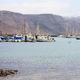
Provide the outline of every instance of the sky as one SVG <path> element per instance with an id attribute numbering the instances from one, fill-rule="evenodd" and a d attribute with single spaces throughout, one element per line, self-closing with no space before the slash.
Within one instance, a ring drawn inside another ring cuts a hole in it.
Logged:
<path id="1" fill-rule="evenodd" d="M 26 14 L 52 14 L 59 15 L 67 17 L 75 17 L 80 16 L 80 0 L 0 0 L 0 9 L 1 11 L 5 10 L 19 13 Z"/>

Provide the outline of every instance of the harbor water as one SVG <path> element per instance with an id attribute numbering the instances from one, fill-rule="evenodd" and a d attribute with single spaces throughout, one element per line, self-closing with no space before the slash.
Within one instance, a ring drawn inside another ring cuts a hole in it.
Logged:
<path id="1" fill-rule="evenodd" d="M 0 77 L 0 80 L 80 80 L 80 41 L 73 38 L 56 38 L 58 37 L 54 38 L 57 41 L 55 42 L 0 42 L 0 67 L 10 69 L 17 69 L 18 71 L 18 73 L 14 75 L 10 75 L 6 77 Z"/>

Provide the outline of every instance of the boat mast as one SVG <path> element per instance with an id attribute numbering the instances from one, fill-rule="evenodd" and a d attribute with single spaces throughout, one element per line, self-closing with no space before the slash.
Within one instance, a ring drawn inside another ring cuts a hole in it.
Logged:
<path id="1" fill-rule="evenodd" d="M 29 22 L 27 22 L 27 34 L 30 33 Z"/>
<path id="2" fill-rule="evenodd" d="M 36 33 L 37 35 L 40 34 L 39 23 L 39 21 L 36 29 Z"/>
<path id="3" fill-rule="evenodd" d="M 24 21 L 24 26 L 23 35 L 26 35 L 27 33 L 26 28 L 27 24 L 25 19 Z"/>
<path id="4" fill-rule="evenodd" d="M 2 36 L 2 31 L 0 31 L 0 36 Z"/>

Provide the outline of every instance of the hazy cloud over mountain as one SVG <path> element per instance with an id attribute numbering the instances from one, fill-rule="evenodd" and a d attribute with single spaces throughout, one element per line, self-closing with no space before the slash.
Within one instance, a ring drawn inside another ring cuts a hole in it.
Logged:
<path id="1" fill-rule="evenodd" d="M 10 11 L 17 12 L 25 14 L 37 14 L 48 13 L 55 14 L 63 16 L 79 16 L 80 14 L 80 10 L 79 12 L 80 8 L 80 4 L 79 6 L 80 0 L 75 1 L 77 0 L 2 0 L 4 1 L 0 0 L 0 10 L 6 10 Z"/>

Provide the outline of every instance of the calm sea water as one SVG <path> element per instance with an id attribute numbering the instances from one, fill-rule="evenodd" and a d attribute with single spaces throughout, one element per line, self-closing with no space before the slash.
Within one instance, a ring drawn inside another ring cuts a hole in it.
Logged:
<path id="1" fill-rule="evenodd" d="M 63 38 L 55 38 L 56 42 L 34 42 L 36 43 L 28 42 L 21 42 L 17 43 L 11 42 L 1 42 L 0 45 L 0 67 L 2 67 L 10 69 L 17 69 L 19 71 L 18 74 L 5 77 L 0 77 L 0 80 L 80 80 L 80 41 L 75 39 Z"/>

